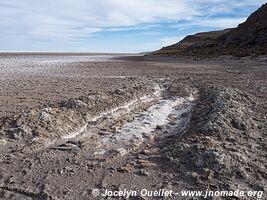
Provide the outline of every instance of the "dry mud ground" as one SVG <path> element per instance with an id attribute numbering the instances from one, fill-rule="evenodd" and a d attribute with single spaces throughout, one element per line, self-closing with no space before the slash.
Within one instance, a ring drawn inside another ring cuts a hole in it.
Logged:
<path id="1" fill-rule="evenodd" d="M 11 65 L 2 62 L 0 68 L 1 73 L 0 82 L 0 199 L 120 199 L 115 197 L 92 196 L 93 189 L 98 189 L 101 194 L 106 190 L 118 191 L 126 189 L 140 191 L 144 189 L 155 191 L 162 189 L 178 192 L 185 190 L 225 190 L 264 191 L 262 199 L 266 199 L 267 179 L 266 115 L 267 107 L 266 85 L 267 73 L 266 63 L 255 61 L 230 60 L 218 61 L 189 61 L 145 60 L 137 59 L 91 62 L 82 60 L 59 63 L 47 62 L 20 63 L 20 59 Z M 162 197 L 145 197 L 137 194 L 129 199 L 162 199 Z M 176 195 L 170 199 L 193 199 Z M 243 199 L 256 199 L 256 197 L 243 197 Z M 194 197 L 199 200 L 204 197 Z"/>

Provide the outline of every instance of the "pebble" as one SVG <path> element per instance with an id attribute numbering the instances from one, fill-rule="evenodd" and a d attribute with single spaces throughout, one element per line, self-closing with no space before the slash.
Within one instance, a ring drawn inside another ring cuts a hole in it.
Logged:
<path id="1" fill-rule="evenodd" d="M 2 139 L 0 139 L 0 146 L 2 146 L 6 145 L 6 140 Z"/>
<path id="2" fill-rule="evenodd" d="M 187 112 L 185 112 L 181 114 L 182 119 L 183 118 L 188 117 L 189 113 Z"/>
<path id="3" fill-rule="evenodd" d="M 147 156 L 142 154 L 138 154 L 137 157 L 139 159 L 147 159 L 149 157 Z"/>
<path id="4" fill-rule="evenodd" d="M 164 128 L 160 125 L 157 125 L 156 128 L 158 130 L 162 130 Z"/>
<path id="5" fill-rule="evenodd" d="M 130 173 L 133 171 L 133 166 L 129 164 L 126 164 L 126 165 L 119 168 L 119 171 Z"/>
<path id="6" fill-rule="evenodd" d="M 141 168 L 140 172 L 142 175 L 146 176 L 150 175 L 149 174 L 146 170 L 142 169 Z"/>

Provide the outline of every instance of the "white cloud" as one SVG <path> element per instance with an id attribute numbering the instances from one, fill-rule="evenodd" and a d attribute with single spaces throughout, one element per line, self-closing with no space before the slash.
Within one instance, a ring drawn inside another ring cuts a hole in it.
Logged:
<path id="1" fill-rule="evenodd" d="M 166 46 L 177 43 L 178 42 L 184 38 L 186 36 L 180 36 L 176 37 L 164 37 L 159 39 L 159 44 L 162 46 Z"/>
<path id="2" fill-rule="evenodd" d="M 181 19 L 186 15 L 193 15 L 197 12 L 193 10 L 190 11 L 189 6 L 182 1 L 169 0 L 155 3 L 155 0 L 129 0 L 125 1 L 117 0 L 67 0 L 48 0 L 44 1 L 26 0 L 22 1 L 16 0 L 3 0 L 3 3 L 13 7 L 0 14 L 1 21 L 6 21 L 7 24 L 11 24 L 10 28 L 20 25 L 24 25 L 26 29 L 24 31 L 28 31 L 32 34 L 43 32 L 44 34 L 48 31 L 57 32 L 62 35 L 62 31 L 69 32 L 71 28 L 80 27 L 85 27 L 92 28 L 134 26 L 143 23 L 150 23 L 162 20 L 172 20 Z"/>
<path id="3" fill-rule="evenodd" d="M 201 18 L 196 18 L 186 22 L 174 24 L 169 27 L 176 28 L 180 29 L 178 30 L 183 30 L 192 27 L 208 27 L 217 29 L 232 28 L 236 27 L 241 23 L 242 23 L 247 19 L 243 17 L 239 17 L 237 18 L 209 18 L 205 19 Z"/>
<path id="4" fill-rule="evenodd" d="M 167 0 L 160 1 L 154 0 L 45 0 L 41 1 L 31 0 L 1 0 L 0 7 L 0 43 L 8 43 L 2 38 L 7 38 L 8 33 L 10 40 L 25 43 L 34 39 L 67 42 L 79 41 L 83 38 L 88 37 L 100 31 L 144 30 L 150 28 L 158 23 L 170 22 L 171 23 L 180 20 L 186 20 L 187 24 L 182 24 L 183 27 L 198 26 L 223 27 L 233 27 L 245 19 L 241 17 L 228 18 L 223 17 L 217 18 L 207 18 L 211 15 L 222 14 L 233 11 L 236 8 L 244 8 L 255 4 L 255 0 L 244 0 L 241 2 L 238 0 Z M 264 0 L 258 0 L 257 4 L 264 3 Z M 157 32 L 151 32 L 152 35 Z M 148 35 L 150 33 L 143 33 Z"/>
<path id="5" fill-rule="evenodd" d="M 211 18 L 213 19 L 209 19 L 199 20 L 201 21 L 194 23 L 200 26 L 212 27 L 219 28 L 230 28 L 237 27 L 238 25 L 246 20 L 246 18 L 219 18 L 221 19 L 215 18 Z"/>

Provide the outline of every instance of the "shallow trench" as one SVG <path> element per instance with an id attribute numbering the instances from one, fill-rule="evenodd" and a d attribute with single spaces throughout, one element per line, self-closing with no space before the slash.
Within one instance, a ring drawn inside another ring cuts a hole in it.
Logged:
<path id="1" fill-rule="evenodd" d="M 63 144 L 53 147 L 53 149 L 64 150 L 73 150 L 77 151 L 82 150 L 89 151 L 97 157 L 105 157 L 110 154 L 116 153 L 114 154 L 124 155 L 141 144 L 152 140 L 156 137 L 166 137 L 175 134 L 181 134 L 188 126 L 191 116 L 191 112 L 194 102 L 194 93 L 186 97 L 171 97 L 167 98 L 163 96 L 164 91 L 162 89 L 158 88 L 154 94 L 136 99 L 122 106 L 101 114 L 95 117 L 84 127 L 79 131 L 74 134 L 69 135 L 64 138 L 67 142 Z"/>

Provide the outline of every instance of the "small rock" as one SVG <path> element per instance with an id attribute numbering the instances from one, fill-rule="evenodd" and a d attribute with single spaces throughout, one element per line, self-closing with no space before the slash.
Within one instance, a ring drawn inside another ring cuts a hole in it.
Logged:
<path id="1" fill-rule="evenodd" d="M 147 156 L 142 154 L 138 154 L 137 157 L 139 159 L 147 159 L 149 157 Z"/>
<path id="2" fill-rule="evenodd" d="M 142 153 L 146 155 L 150 154 L 150 151 L 147 149 L 143 150 Z"/>
<path id="3" fill-rule="evenodd" d="M 204 166 L 204 163 L 202 159 L 200 158 L 198 158 L 195 163 L 195 166 L 201 168 Z"/>
<path id="4" fill-rule="evenodd" d="M 148 155 L 155 154 L 159 152 L 161 150 L 158 148 L 151 148 L 149 149 L 144 149 L 142 152 L 143 154 Z"/>
<path id="5" fill-rule="evenodd" d="M 242 178 L 246 180 L 250 179 L 249 178 L 249 176 L 245 169 L 242 167 L 240 167 L 240 168 L 237 172 L 238 175 Z"/>
<path id="6" fill-rule="evenodd" d="M 0 146 L 2 146 L 6 145 L 6 140 L 2 139 L 0 139 Z"/>
<path id="7" fill-rule="evenodd" d="M 160 125 L 157 125 L 156 128 L 158 130 L 162 130 L 164 128 Z"/>
<path id="8" fill-rule="evenodd" d="M 181 114 L 181 117 L 184 118 L 189 116 L 189 113 L 187 112 L 185 112 Z"/>
<path id="9" fill-rule="evenodd" d="M 193 178 L 198 178 L 199 176 L 196 172 L 192 172 L 191 175 Z"/>
<path id="10" fill-rule="evenodd" d="M 119 171 L 124 172 L 131 173 L 134 169 L 132 165 L 128 164 L 126 164 L 126 165 L 119 168 Z"/>
<path id="11" fill-rule="evenodd" d="M 167 117 L 172 121 L 176 121 L 177 120 L 177 116 L 175 114 L 171 114 Z"/>
<path id="12" fill-rule="evenodd" d="M 146 170 L 142 169 L 141 168 L 140 172 L 142 175 L 146 176 L 150 175 L 149 174 Z"/>
<path id="13" fill-rule="evenodd" d="M 9 134 L 11 138 L 12 139 L 19 140 L 21 138 L 22 132 L 19 128 L 16 128 L 8 130 Z"/>
<path id="14" fill-rule="evenodd" d="M 117 128 L 115 127 L 111 127 L 110 130 L 111 133 L 116 133 L 117 132 Z"/>
<path id="15" fill-rule="evenodd" d="M 123 94 L 123 90 L 119 89 L 117 89 L 116 88 L 115 93 L 120 95 Z"/>
<path id="16" fill-rule="evenodd" d="M 115 151 L 120 154 L 122 156 L 126 155 L 127 153 L 128 152 L 124 149 L 122 148 L 118 149 Z"/>
<path id="17" fill-rule="evenodd" d="M 146 160 L 139 160 L 140 165 L 143 167 L 147 167 L 156 166 L 156 164 Z"/>
<path id="18" fill-rule="evenodd" d="M 110 133 L 106 131 L 99 131 L 99 135 L 105 136 L 103 135 L 109 135 Z"/>
<path id="19" fill-rule="evenodd" d="M 234 128 L 241 130 L 246 130 L 246 124 L 243 122 L 237 119 L 233 119 L 231 122 Z"/>

